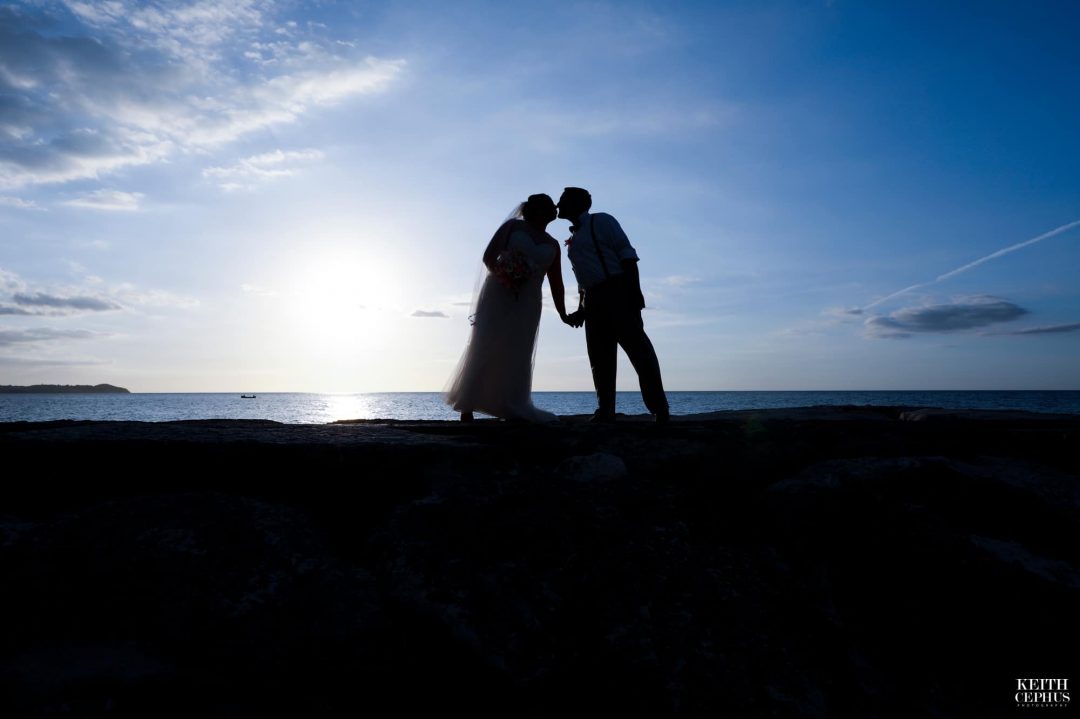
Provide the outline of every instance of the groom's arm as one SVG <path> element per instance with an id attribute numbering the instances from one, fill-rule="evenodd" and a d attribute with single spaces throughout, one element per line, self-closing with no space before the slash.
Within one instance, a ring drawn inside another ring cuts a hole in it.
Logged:
<path id="1" fill-rule="evenodd" d="M 629 290 L 629 297 L 639 310 L 645 308 L 645 302 L 640 285 L 640 280 L 638 268 L 638 260 L 623 259 L 621 263 L 623 272 L 627 279 Z"/>
<path id="2" fill-rule="evenodd" d="M 605 243 L 613 249 L 621 262 L 628 260 L 639 260 L 638 256 L 621 226 L 614 217 L 605 213 L 596 215 L 600 220 L 598 232 L 604 239 Z"/>
<path id="3" fill-rule="evenodd" d="M 644 309 L 645 301 L 641 290 L 638 266 L 638 255 L 630 243 L 628 238 L 616 219 L 609 215 L 603 215 L 605 222 L 605 227 L 612 246 L 615 250 L 620 260 L 620 264 L 627 281 L 631 302 L 635 304 L 637 309 Z"/>

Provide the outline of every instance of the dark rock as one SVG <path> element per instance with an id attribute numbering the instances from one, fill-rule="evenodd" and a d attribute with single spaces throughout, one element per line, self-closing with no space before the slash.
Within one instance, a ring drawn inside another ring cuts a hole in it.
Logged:
<path id="1" fill-rule="evenodd" d="M 363 569 L 342 564 L 328 550 L 324 535 L 296 508 L 214 493 L 138 497 L 108 502 L 40 524 L 20 534 L 3 555 L 6 602 L 2 626 L 5 672 L 18 687 L 19 708 L 77 706 L 87 709 L 110 702 L 131 708 L 144 700 L 144 691 L 198 687 L 194 696 L 212 703 L 256 694 L 264 704 L 290 686 L 303 686 L 314 663 L 372 664 L 371 639 L 381 619 L 372 576 Z"/>
<path id="2" fill-rule="evenodd" d="M 720 706 L 749 714 L 768 711 L 777 716 L 827 716 L 825 701 L 805 657 L 789 656 L 785 642 L 769 642 L 761 630 L 782 619 L 769 618 L 770 608 L 783 604 L 783 578 L 769 549 L 717 547 L 696 541 L 690 526 L 679 516 L 677 495 L 641 483 L 583 485 L 555 473 L 464 483 L 432 502 L 430 497 L 402 507 L 373 541 L 380 576 L 388 578 L 389 601 L 453 639 L 465 653 L 488 667 L 490 681 L 542 715 L 555 715 L 571 704 L 580 710 L 637 716 L 695 715 Z M 772 694 L 748 679 L 768 672 Z"/>
<path id="3" fill-rule="evenodd" d="M 396 422 L 301 426 L 220 420 L 182 423 L 14 423 L 0 426 L 0 448 L 10 466 L 34 467 L 34 474 L 0 483 L 0 712 L 5 716 L 235 716 L 364 714 L 387 704 L 406 715 L 465 710 L 474 716 L 563 716 L 566 712 L 658 717 L 718 715 L 787 717 L 1008 716 L 1017 676 L 1077 676 L 1080 501 L 1079 418 L 954 413 L 947 421 L 907 421 L 911 408 L 852 407 L 729 413 L 657 426 L 645 421 L 534 427 L 509 423 Z"/>
<path id="4" fill-rule="evenodd" d="M 627 475 L 626 465 L 620 457 L 609 453 L 598 452 L 589 455 L 569 457 L 561 462 L 557 470 L 558 474 L 568 479 L 581 482 L 602 481 L 622 478 Z"/>
<path id="5" fill-rule="evenodd" d="M 781 555 L 795 567 L 805 606 L 843 630 L 837 634 L 843 653 L 852 658 L 845 673 L 851 678 L 850 699 L 859 714 L 885 716 L 875 698 L 891 694 L 897 714 L 955 716 L 1007 713 L 1008 707 L 972 696 L 980 686 L 989 690 L 990 677 L 1003 676 L 1011 667 L 1050 666 L 1067 673 L 1072 668 L 1071 650 L 1042 637 L 1077 638 L 1078 621 L 1065 618 L 1080 596 L 1080 545 L 1071 539 L 1080 531 L 1075 511 L 1054 501 L 1060 492 L 1042 486 L 1035 478 L 1043 475 L 1052 489 L 1066 480 L 1058 472 L 1035 464 L 992 458 L 961 462 L 945 457 L 863 458 L 824 461 L 770 487 L 771 531 Z"/>
<path id="6" fill-rule="evenodd" d="M 1014 422 L 1018 421 L 1031 423 L 1040 421 L 1049 422 L 1068 420 L 1070 416 L 1050 413 L 1034 413 L 1021 411 L 1003 410 L 965 410 L 934 408 L 922 408 L 914 410 L 904 411 L 899 414 L 899 419 L 903 421 L 924 422 L 970 422 L 974 421 L 993 422 Z"/>

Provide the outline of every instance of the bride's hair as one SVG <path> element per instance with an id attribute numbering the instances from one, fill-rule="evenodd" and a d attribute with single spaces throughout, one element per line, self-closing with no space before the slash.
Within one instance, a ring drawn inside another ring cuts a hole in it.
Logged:
<path id="1" fill-rule="evenodd" d="M 526 220 L 539 219 L 543 217 L 545 213 L 550 213 L 554 206 L 554 201 L 548 194 L 540 193 L 529 196 L 527 201 L 521 205 L 521 217 Z"/>
<path id="2" fill-rule="evenodd" d="M 542 217 L 545 212 L 550 212 L 555 208 L 555 204 L 552 198 L 548 195 L 543 193 L 530 195 L 526 201 L 518 204 L 505 219 L 504 222 L 515 219 L 521 219 L 528 220 Z"/>

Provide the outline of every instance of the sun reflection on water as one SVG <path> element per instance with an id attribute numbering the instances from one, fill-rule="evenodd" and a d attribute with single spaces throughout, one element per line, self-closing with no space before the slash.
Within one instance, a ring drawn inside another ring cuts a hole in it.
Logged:
<path id="1" fill-rule="evenodd" d="M 350 395 L 329 395 L 325 397 L 326 403 L 325 408 L 326 422 L 332 422 L 340 420 L 359 419 L 375 419 L 374 406 L 367 396 L 356 394 Z"/>

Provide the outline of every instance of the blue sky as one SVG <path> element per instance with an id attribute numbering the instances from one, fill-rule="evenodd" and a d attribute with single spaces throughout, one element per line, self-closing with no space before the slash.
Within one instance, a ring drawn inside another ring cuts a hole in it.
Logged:
<path id="1" fill-rule="evenodd" d="M 650 331 L 669 389 L 1080 389 L 1080 224 L 1080 70 L 1079 9 L 1072 3 L 715 3 L 133 2 L 18 2 L 0 7 L 0 384 L 111 382 L 139 391 L 393 391 L 441 389 L 468 338 L 467 311 L 487 238 L 512 207 L 530 193 L 589 187 L 596 209 L 617 216 L 639 253 Z M 549 303 L 540 330 L 534 389 L 591 389 L 583 333 L 560 324 Z M 622 363 L 619 388 L 635 389 L 634 373 Z M 556 220 L 548 231 L 565 240 L 568 225 Z"/>

